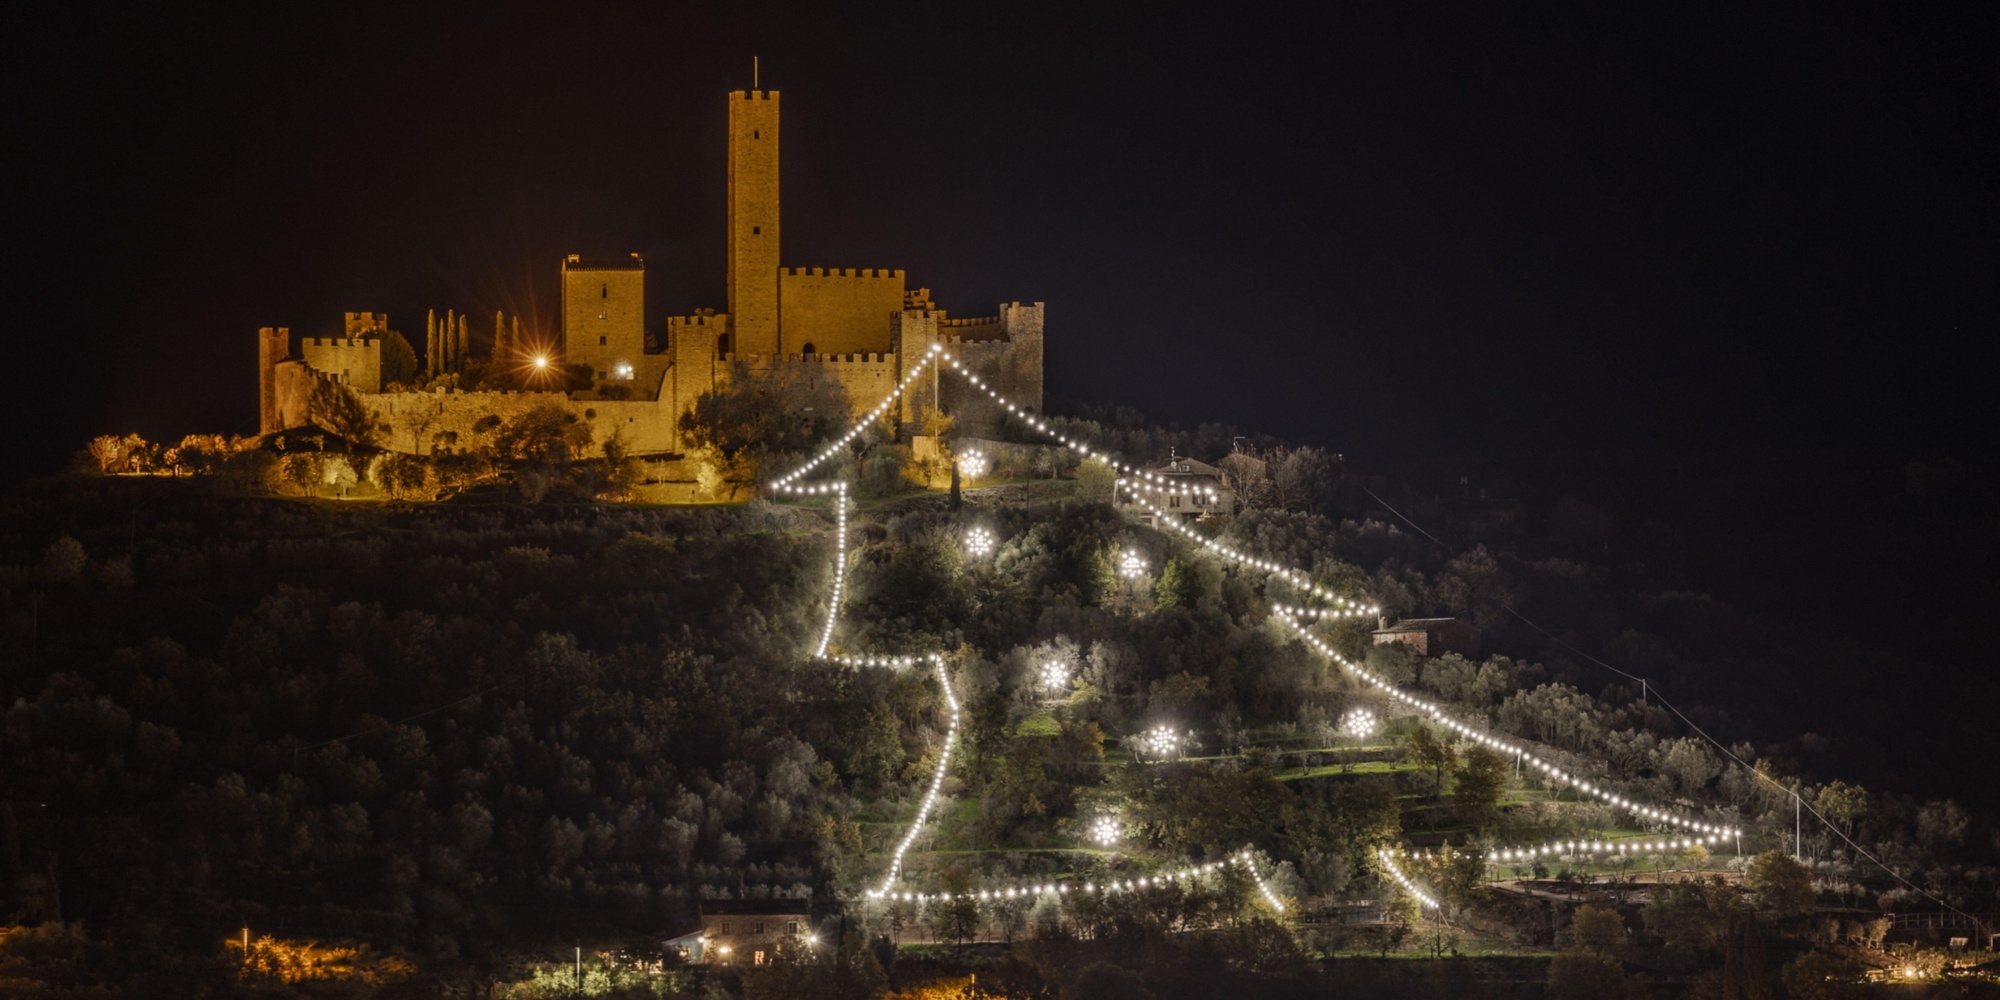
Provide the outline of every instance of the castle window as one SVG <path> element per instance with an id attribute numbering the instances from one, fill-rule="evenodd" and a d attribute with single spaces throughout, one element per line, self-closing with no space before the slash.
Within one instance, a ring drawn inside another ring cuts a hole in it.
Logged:
<path id="1" fill-rule="evenodd" d="M 607 319 L 607 311 L 601 310 L 598 317 L 599 320 L 603 320 Z"/>
<path id="2" fill-rule="evenodd" d="M 815 346 L 812 342 L 808 342 L 803 345 L 802 352 L 806 355 L 811 355 L 816 353 Z"/>
<path id="3" fill-rule="evenodd" d="M 600 336 L 600 346 L 604 346 L 608 344 L 608 336 Z"/>
<path id="4" fill-rule="evenodd" d="M 760 130 L 753 130 L 753 139 L 761 139 Z"/>
<path id="5" fill-rule="evenodd" d="M 753 235 L 761 235 L 761 226 L 753 226 Z"/>
<path id="6" fill-rule="evenodd" d="M 608 284 L 602 285 L 601 294 L 601 298 L 608 298 Z"/>

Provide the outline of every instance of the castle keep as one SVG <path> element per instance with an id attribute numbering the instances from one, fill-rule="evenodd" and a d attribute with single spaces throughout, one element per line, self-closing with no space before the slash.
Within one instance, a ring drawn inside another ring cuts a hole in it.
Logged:
<path id="1" fill-rule="evenodd" d="M 260 434 L 307 425 L 330 393 L 351 395 L 378 428 L 376 444 L 417 455 L 468 445 L 476 433 L 548 402 L 566 407 L 590 427 L 595 445 L 614 443 L 632 455 L 682 452 L 678 422 L 702 394 L 721 388 L 739 367 L 756 373 L 786 368 L 812 379 L 832 379 L 843 385 L 856 415 L 877 405 L 934 344 L 948 345 L 967 366 L 1005 395 L 1040 409 L 1044 304 L 1003 303 L 992 316 L 955 319 L 933 305 L 928 289 L 908 287 L 903 269 L 782 267 L 779 167 L 780 92 L 751 90 L 728 95 L 727 308 L 665 318 L 656 341 L 648 342 L 643 259 L 570 256 L 561 263 L 560 335 L 550 351 L 496 326 L 490 361 L 496 366 L 588 369 L 590 388 L 577 391 L 464 391 L 456 376 L 471 358 L 465 317 L 430 324 L 416 385 L 386 382 L 387 315 L 348 313 L 340 337 L 302 337 L 295 352 L 289 328 L 259 330 Z M 984 398 L 952 382 L 940 386 L 943 407 L 971 430 L 990 425 L 999 418 Z M 926 393 L 910 393 L 896 411 L 906 422 L 932 400 Z"/>

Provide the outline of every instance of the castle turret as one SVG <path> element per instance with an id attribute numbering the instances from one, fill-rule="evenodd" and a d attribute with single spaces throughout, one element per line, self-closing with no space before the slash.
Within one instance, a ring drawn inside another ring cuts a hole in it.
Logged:
<path id="1" fill-rule="evenodd" d="M 736 91 L 729 94 L 727 311 L 733 323 L 733 353 L 784 353 L 779 338 L 779 91 Z"/>
<path id="2" fill-rule="evenodd" d="M 290 328 L 259 328 L 258 337 L 259 363 L 259 434 L 270 434 L 282 429 L 276 372 L 278 364 L 288 359 L 290 352 Z"/>

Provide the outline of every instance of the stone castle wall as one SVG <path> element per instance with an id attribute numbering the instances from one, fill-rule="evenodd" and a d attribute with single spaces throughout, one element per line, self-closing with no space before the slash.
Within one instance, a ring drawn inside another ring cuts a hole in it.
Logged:
<path id="1" fill-rule="evenodd" d="M 592 445 L 599 449 L 614 439 L 629 454 L 665 454 L 678 452 L 677 415 L 655 400 L 571 400 L 562 392 L 473 392 L 439 391 L 367 394 L 357 396 L 378 423 L 390 429 L 377 440 L 379 446 L 402 453 L 427 454 L 443 449 L 468 450 L 491 440 L 492 430 L 479 427 L 494 417 L 503 425 L 538 407 L 553 404 L 569 411 L 592 430 Z"/>
<path id="2" fill-rule="evenodd" d="M 376 393 L 382 390 L 381 338 L 308 337 L 301 340 L 301 356 L 308 365 L 360 393 Z"/>
<path id="3" fill-rule="evenodd" d="M 775 354 L 802 354 L 810 343 L 816 353 L 833 354 L 881 353 L 892 351 L 893 318 L 904 309 L 905 274 L 902 270 L 786 268 L 779 271 L 779 344 Z M 740 351 L 760 351 L 763 346 L 747 340 L 736 345 Z"/>

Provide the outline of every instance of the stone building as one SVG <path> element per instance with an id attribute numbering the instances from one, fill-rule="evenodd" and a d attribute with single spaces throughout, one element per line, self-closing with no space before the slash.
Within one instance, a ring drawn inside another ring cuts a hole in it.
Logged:
<path id="1" fill-rule="evenodd" d="M 460 391 L 449 378 L 432 382 L 430 391 L 389 391 L 382 378 L 382 338 L 388 317 L 372 313 L 350 314 L 342 338 L 304 337 L 296 354 L 286 327 L 259 331 L 260 433 L 270 433 L 308 423 L 315 386 L 333 382 L 353 394 L 382 430 L 377 443 L 396 452 L 425 453 L 445 442 L 470 441 L 476 429 L 550 402 L 567 407 L 590 427 L 595 445 L 616 441 L 631 455 L 682 452 L 678 422 L 701 395 L 721 388 L 735 371 L 766 372 L 781 368 L 842 384 L 856 415 L 874 406 L 937 344 L 947 347 L 973 372 L 1014 401 L 1037 411 L 1042 406 L 1043 303 L 1003 303 L 990 316 L 954 317 L 934 305 L 928 288 L 911 288 L 900 268 L 782 267 L 779 166 L 780 92 L 751 90 L 728 95 L 726 308 L 664 318 L 661 336 L 648 343 L 643 259 L 570 256 L 561 262 L 561 331 L 551 348 L 513 362 L 589 369 L 592 385 L 577 392 Z M 896 416 L 911 421 L 922 407 L 939 404 L 967 434 L 996 430 L 1001 414 L 984 394 L 946 378 L 904 395 Z"/>
<path id="2" fill-rule="evenodd" d="M 689 960 L 720 964 L 761 965 L 770 963 L 781 945 L 810 945 L 814 940 L 809 903 L 804 899 L 767 899 L 763 900 L 707 900 L 699 904 L 700 930 L 695 934 L 670 941 L 670 945 L 687 949 L 686 937 L 698 938 L 698 949 L 688 947 Z"/>
<path id="3" fill-rule="evenodd" d="M 1234 512 L 1235 492 L 1225 481 L 1223 469 L 1186 457 L 1172 456 L 1167 463 L 1144 470 L 1152 479 L 1129 479 L 1122 481 L 1117 494 L 1117 506 L 1133 511 L 1150 521 L 1156 508 L 1169 516 L 1191 519 L 1211 514 L 1228 515 Z"/>
<path id="4" fill-rule="evenodd" d="M 1372 633 L 1374 645 L 1384 645 L 1398 643 L 1412 646 L 1425 656 L 1437 656 L 1447 652 L 1455 652 L 1467 657 L 1478 657 L 1481 643 L 1481 633 L 1476 627 L 1454 618 L 1425 618 L 1421 619 L 1405 619 L 1390 625 L 1385 618 Z"/>

